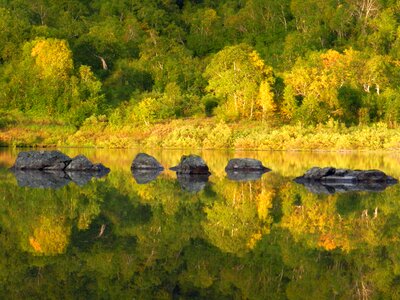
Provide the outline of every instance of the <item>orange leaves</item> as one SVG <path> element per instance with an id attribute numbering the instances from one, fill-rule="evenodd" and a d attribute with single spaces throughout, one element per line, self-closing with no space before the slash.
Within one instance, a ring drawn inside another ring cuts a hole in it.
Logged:
<path id="1" fill-rule="evenodd" d="M 67 247 L 70 233 L 70 228 L 63 226 L 62 221 L 54 218 L 42 217 L 38 226 L 34 229 L 33 236 L 29 237 L 29 242 L 33 249 L 35 253 L 39 253 L 47 255 L 55 255 L 63 253 Z"/>
<path id="2" fill-rule="evenodd" d="M 332 250 L 336 248 L 337 248 L 337 246 L 332 235 L 328 234 L 324 234 L 322 235 L 321 235 L 318 242 L 318 246 L 320 246 L 326 249 L 327 250 Z"/>

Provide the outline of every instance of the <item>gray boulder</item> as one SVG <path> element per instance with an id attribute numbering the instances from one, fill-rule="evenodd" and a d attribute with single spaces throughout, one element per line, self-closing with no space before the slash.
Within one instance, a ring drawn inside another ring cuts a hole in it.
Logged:
<path id="1" fill-rule="evenodd" d="M 321 180 L 322 178 L 326 178 L 327 176 L 331 176 L 336 173 L 336 169 L 331 167 L 320 168 L 318 167 L 314 167 L 310 169 L 302 176 L 304 179 L 317 180 Z"/>
<path id="2" fill-rule="evenodd" d="M 13 167 L 11 169 L 16 177 L 19 186 L 23 186 L 37 188 L 59 188 L 66 185 L 72 181 L 81 186 L 85 184 L 94 177 L 99 178 L 109 173 L 110 170 L 101 164 L 94 164 L 84 156 L 80 155 L 72 159 L 59 151 L 29 151 L 27 152 L 20 152 Z"/>
<path id="3" fill-rule="evenodd" d="M 225 169 L 225 171 L 259 171 L 266 172 L 271 170 L 262 165 L 262 162 L 258 160 L 249 158 L 234 158 L 236 159 L 231 159 Z"/>
<path id="4" fill-rule="evenodd" d="M 29 151 L 25 152 L 20 152 L 12 169 L 19 170 L 64 170 L 69 163 L 71 162 L 71 158 L 67 156 L 59 151 Z"/>
<path id="5" fill-rule="evenodd" d="M 82 155 L 79 155 L 72 159 L 72 160 L 65 169 L 65 171 L 70 172 L 78 171 L 91 172 L 108 173 L 110 170 L 103 165 L 101 164 L 93 164 L 89 159 Z"/>
<path id="6" fill-rule="evenodd" d="M 314 167 L 309 170 L 302 176 L 295 178 L 295 181 L 299 183 L 318 182 L 325 184 L 336 184 L 340 183 L 347 184 L 363 184 L 363 186 L 370 184 L 380 183 L 393 184 L 397 183 L 397 179 L 387 175 L 383 172 L 378 170 L 359 170 L 341 169 L 337 169 L 330 167 L 326 168 L 322 168 Z"/>
<path id="7" fill-rule="evenodd" d="M 178 165 L 171 168 L 169 169 L 177 172 L 177 174 L 199 174 L 210 175 L 209 168 L 201 157 L 196 155 L 191 155 L 187 156 L 182 156 L 182 157 L 179 164 Z"/>
<path id="8" fill-rule="evenodd" d="M 156 170 L 162 170 L 164 169 L 162 165 L 152 156 L 149 155 L 145 153 L 139 153 L 135 158 L 132 163 L 131 168 L 133 170 L 137 169 Z"/>

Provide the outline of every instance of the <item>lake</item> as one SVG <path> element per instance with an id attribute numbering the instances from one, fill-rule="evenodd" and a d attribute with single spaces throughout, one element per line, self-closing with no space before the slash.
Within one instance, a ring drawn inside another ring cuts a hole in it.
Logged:
<path id="1" fill-rule="evenodd" d="M 30 180 L 18 178 L 7 169 L 14 163 L 18 150 L 2 149 L 0 155 L 0 299 L 254 299 L 375 299 L 400 298 L 400 186 L 395 184 L 381 191 L 355 191 L 334 193 L 332 189 L 316 190 L 296 183 L 292 180 L 313 166 L 361 169 L 379 169 L 396 178 L 400 178 L 400 153 L 233 152 L 221 151 L 145 150 L 158 159 L 166 169 L 152 182 L 138 184 L 130 171 L 130 165 L 138 150 L 60 149 L 69 156 L 83 154 L 93 161 L 102 163 L 112 170 L 107 176 L 83 181 L 51 181 L 53 188 L 38 188 L 41 178 Z M 272 171 L 264 174 L 259 180 L 237 181 L 227 178 L 224 169 L 229 159 L 236 157 L 247 157 L 259 159 Z M 182 154 L 200 154 L 209 166 L 212 174 L 207 181 L 177 180 L 175 173 L 167 169 L 178 163 Z"/>

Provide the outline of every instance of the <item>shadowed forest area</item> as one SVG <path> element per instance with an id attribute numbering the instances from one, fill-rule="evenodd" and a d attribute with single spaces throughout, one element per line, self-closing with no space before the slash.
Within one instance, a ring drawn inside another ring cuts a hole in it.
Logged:
<path id="1" fill-rule="evenodd" d="M 398 125 L 400 118 L 400 2 L 393 0 L 223 0 L 219 1 L 201 0 L 121 0 L 80 0 L 54 1 L 0 0 L 0 146 L 92 146 L 109 148 L 144 146 L 167 148 L 202 148 L 271 149 L 278 150 L 311 149 L 337 150 L 348 149 L 400 149 Z"/>

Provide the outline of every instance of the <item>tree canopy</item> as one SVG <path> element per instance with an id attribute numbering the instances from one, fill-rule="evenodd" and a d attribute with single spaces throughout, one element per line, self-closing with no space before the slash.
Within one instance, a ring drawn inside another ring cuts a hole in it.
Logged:
<path id="1" fill-rule="evenodd" d="M 226 121 L 255 120 L 283 123 L 304 122 L 311 124 L 325 123 L 332 119 L 350 125 L 384 122 L 394 128 L 399 121 L 398 87 L 399 79 L 399 15 L 397 2 L 376 0 L 304 1 L 290 0 L 280 1 L 238 0 L 208 1 L 121 1 L 117 3 L 107 0 L 87 1 L 0 1 L 0 110 L 16 109 L 40 118 L 50 112 L 55 120 L 81 127 L 85 119 L 92 116 L 104 116 L 109 121 L 123 109 L 130 111 L 118 124 L 133 122 L 149 124 L 167 119 L 216 115 Z M 70 110 L 80 115 L 75 118 L 64 116 Z M 82 74 L 92 73 L 83 80 Z"/>

